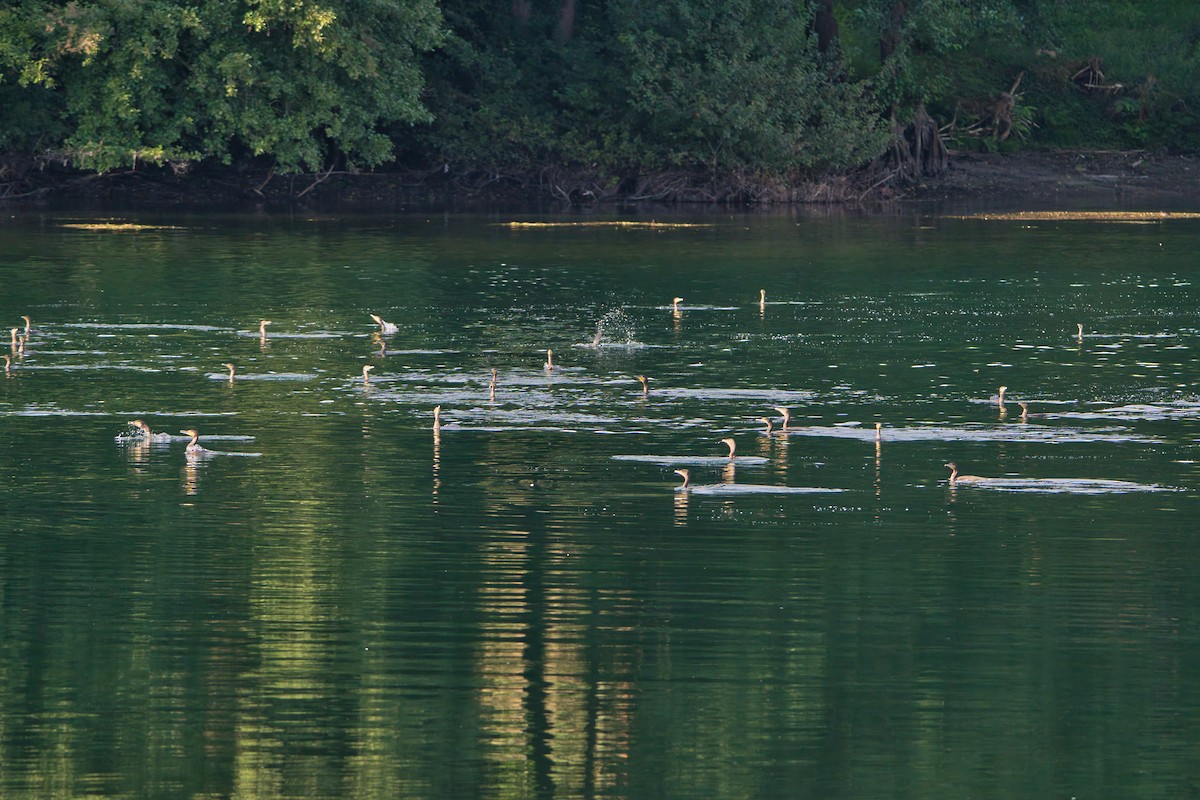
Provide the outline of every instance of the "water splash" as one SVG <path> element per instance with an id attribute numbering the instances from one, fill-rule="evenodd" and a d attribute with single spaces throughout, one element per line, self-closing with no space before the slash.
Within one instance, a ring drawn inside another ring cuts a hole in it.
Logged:
<path id="1" fill-rule="evenodd" d="M 633 322 L 622 308 L 617 308 L 608 311 L 598 320 L 595 333 L 590 346 L 596 348 L 607 346 L 619 346 L 628 347 L 636 344 Z"/>

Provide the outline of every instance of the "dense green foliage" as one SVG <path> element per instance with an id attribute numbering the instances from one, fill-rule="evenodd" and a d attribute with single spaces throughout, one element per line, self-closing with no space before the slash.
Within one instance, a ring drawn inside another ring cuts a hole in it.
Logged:
<path id="1" fill-rule="evenodd" d="M 437 44 L 441 35 L 440 12 L 432 0 L 350 2 L 346 0 L 208 0 L 197 5 L 168 0 L 94 0 L 68 3 L 20 0 L 0 11 L 0 70 L 5 108 L 21 110 L 6 114 L 0 130 L 0 143 L 8 147 L 63 149 L 80 165 L 101 170 L 142 160 L 188 161 L 200 158 L 228 159 L 241 154 L 268 155 L 284 170 L 320 168 L 335 154 L 372 166 L 391 157 L 391 140 L 380 131 L 381 123 L 428 121 L 428 114 L 418 100 L 423 80 L 414 54 Z"/>
<path id="2" fill-rule="evenodd" d="M 496 15 L 493 3 L 446 3 L 448 18 L 455 27 L 451 46 L 434 57 L 429 71 L 436 88 L 432 101 L 439 123 L 430 129 L 424 145 L 442 159 L 497 168 L 515 163 L 593 165 L 602 169 L 700 167 L 708 170 L 832 168 L 871 158 L 883 146 L 884 136 L 872 100 L 861 83 L 838 80 L 837 67 L 818 53 L 805 6 L 785 0 L 659 0 L 617 0 L 580 8 L 569 41 L 561 33 L 562 5 L 532 7 L 527 21 Z"/>
<path id="3" fill-rule="evenodd" d="M 841 4 L 843 50 L 856 75 L 876 77 L 879 100 L 907 107 L 922 101 L 943 124 L 957 121 L 952 136 L 986 113 L 1016 84 L 1013 115 L 1015 139 L 1046 146 L 1139 148 L 1192 152 L 1200 150 L 1197 110 L 1200 105 L 1200 6 L 1189 0 L 1165 0 L 1152 4 L 1129 0 L 980 0 L 970 3 L 942 0 L 869 0 Z M 881 32 L 895 34 L 896 50 L 886 62 L 880 59 Z M 981 147 L 997 146 L 995 138 L 976 138 Z M 905 10 L 898 20 L 893 12 L 898 6 Z M 1100 73 L 1090 72 L 1089 65 L 1099 66 Z"/>
<path id="4" fill-rule="evenodd" d="M 548 167 L 585 172 L 610 185 L 631 175 L 674 170 L 788 180 L 860 165 L 883 153 L 894 130 L 922 107 L 961 145 L 1004 147 L 1035 144 L 1200 150 L 1200 9 L 1188 0 L 1148 4 L 1130 0 L 656 0 L 514 0 L 500 5 L 486 0 L 143 0 L 9 0 L 0 10 L 0 151 L 57 157 L 98 171 L 141 162 L 257 161 L 280 173 L 375 166 L 398 157 L 411 166 L 442 166 L 448 172 L 535 173 Z"/>

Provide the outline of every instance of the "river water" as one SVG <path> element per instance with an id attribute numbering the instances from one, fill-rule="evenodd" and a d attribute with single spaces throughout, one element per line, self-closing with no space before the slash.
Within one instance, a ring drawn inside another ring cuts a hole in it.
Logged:
<path id="1" fill-rule="evenodd" d="M 0 310 L 5 326 L 33 327 L 0 380 L 0 790 L 2 798 L 148 797 L 327 798 L 740 798 L 1185 797 L 1200 787 L 1200 449 L 1200 221 L 1117 222 L 962 219 L 930 215 L 705 215 L 669 219 L 688 226 L 510 226 L 508 216 L 248 217 L 146 215 L 108 219 L 33 212 L 0 221 Z M 175 438 L 153 443 L 131 437 L 133 418 Z M 948 462 L 993 481 L 948 485 Z M 216 455 L 187 457 L 188 428 Z M 399 327 L 382 337 L 371 313 Z"/>

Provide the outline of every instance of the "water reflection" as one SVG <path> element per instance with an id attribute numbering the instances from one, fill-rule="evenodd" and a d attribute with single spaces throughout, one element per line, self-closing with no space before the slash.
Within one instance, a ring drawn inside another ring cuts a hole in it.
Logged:
<path id="1" fill-rule="evenodd" d="M 433 430 L 432 473 L 432 491 L 434 504 L 436 505 L 438 501 L 438 493 L 441 486 L 440 469 L 441 471 L 440 451 L 441 437 L 440 426 L 435 423 Z"/>
<path id="2" fill-rule="evenodd" d="M 875 471 L 874 474 L 874 492 L 877 501 L 881 500 L 882 492 L 882 442 L 881 423 L 876 423 L 875 453 L 874 462 Z"/>
<path id="3" fill-rule="evenodd" d="M 125 450 L 127 457 L 131 464 L 135 465 L 145 465 L 148 461 L 152 445 L 151 440 L 146 438 L 139 438 L 135 439 L 129 439 L 125 444 Z"/>
<path id="4" fill-rule="evenodd" d="M 673 521 L 675 526 L 686 526 L 688 522 L 688 507 L 689 491 L 685 488 L 680 488 L 675 491 L 673 498 Z"/>
<path id="5" fill-rule="evenodd" d="M 781 433 L 770 440 L 775 454 L 773 465 L 776 473 L 782 476 L 786 476 L 790 462 L 789 453 L 789 440 L 786 434 Z"/>
<path id="6" fill-rule="evenodd" d="M 182 470 L 182 487 L 185 495 L 191 497 L 199 494 L 200 474 L 201 466 L 206 462 L 203 457 L 189 454 L 185 456 L 184 463 Z"/>
<path id="7" fill-rule="evenodd" d="M 769 428 L 769 420 L 763 420 L 768 422 L 768 429 L 762 433 L 756 442 L 760 456 L 769 461 L 773 452 L 773 447 L 774 441 Z"/>

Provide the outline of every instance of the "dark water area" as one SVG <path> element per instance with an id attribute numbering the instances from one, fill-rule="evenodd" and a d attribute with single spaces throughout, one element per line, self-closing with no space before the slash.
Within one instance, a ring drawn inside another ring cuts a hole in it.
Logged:
<path id="1" fill-rule="evenodd" d="M 1200 591 L 1194 578 L 1200 568 L 1200 301 L 1200 220 L 1135 224 L 954 219 L 936 215 L 823 216 L 701 214 L 667 219 L 690 227 L 511 227 L 501 215 L 305 216 L 140 215 L 113 220 L 46 211 L 0 220 L 0 319 L 11 368 L 0 384 L 0 797 L 729 798 L 1189 797 L 1200 792 Z M 135 418 L 173 437 L 155 442 L 133 435 Z M 949 484 L 947 462 L 986 481 Z M 187 428 L 214 454 L 189 457 Z M 382 336 L 372 313 L 398 327 Z"/>

